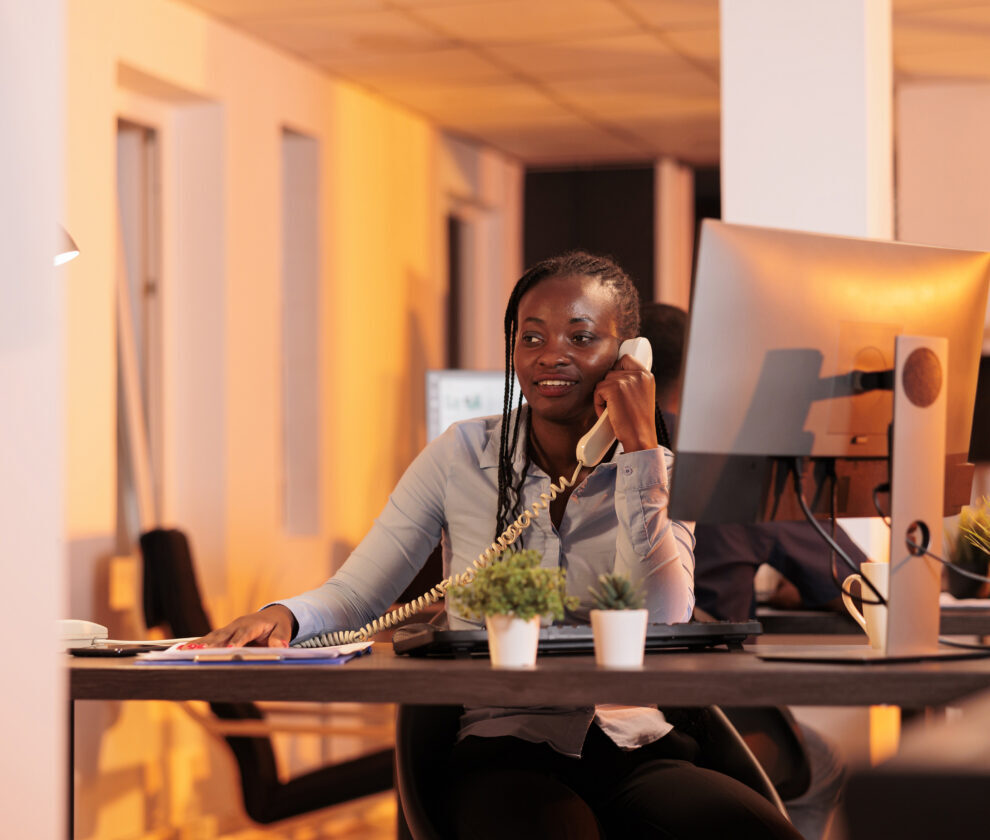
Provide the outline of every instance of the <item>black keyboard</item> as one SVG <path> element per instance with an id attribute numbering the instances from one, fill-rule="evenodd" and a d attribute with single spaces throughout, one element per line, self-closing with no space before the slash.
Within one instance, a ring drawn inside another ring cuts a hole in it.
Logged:
<path id="1" fill-rule="evenodd" d="M 679 624 L 652 624 L 647 627 L 646 651 L 677 649 L 698 650 L 721 646 L 737 650 L 748 637 L 763 634 L 759 621 L 741 622 L 694 622 Z M 395 653 L 417 656 L 443 656 L 488 655 L 488 638 L 486 630 L 450 630 L 430 624 L 408 624 L 395 629 L 392 640 Z M 591 625 L 554 625 L 540 629 L 539 654 L 570 654 L 593 653 L 593 638 Z"/>

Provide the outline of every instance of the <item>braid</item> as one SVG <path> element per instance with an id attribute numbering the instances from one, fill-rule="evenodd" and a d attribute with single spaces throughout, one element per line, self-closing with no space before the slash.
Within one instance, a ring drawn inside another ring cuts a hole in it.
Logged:
<path id="1" fill-rule="evenodd" d="M 638 291 L 627 274 L 610 258 L 595 256 L 579 250 L 536 263 L 521 277 L 511 292 L 504 318 L 505 342 L 505 382 L 498 466 L 498 497 L 496 517 L 496 538 L 520 515 L 522 507 L 522 489 L 530 463 L 528 446 L 522 472 L 517 477 L 513 468 L 513 457 L 517 449 L 523 408 L 521 392 L 513 407 L 515 381 L 514 352 L 518 327 L 518 309 L 521 298 L 538 283 L 552 277 L 584 276 L 593 277 L 610 290 L 617 304 L 617 331 L 621 340 L 638 336 L 640 324 Z M 669 439 L 661 417 L 658 421 L 658 438 L 669 446 Z M 530 430 L 530 419 L 527 409 L 527 437 Z M 516 413 L 512 420 L 513 409 Z"/>

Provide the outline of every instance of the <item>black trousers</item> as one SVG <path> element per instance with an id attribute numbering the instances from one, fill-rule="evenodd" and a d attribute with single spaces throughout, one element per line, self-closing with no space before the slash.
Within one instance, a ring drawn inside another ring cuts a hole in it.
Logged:
<path id="1" fill-rule="evenodd" d="M 621 750 L 595 725 L 591 725 L 580 760 L 565 756 L 546 746 L 511 737 L 486 738 L 468 737 L 456 744 L 451 755 L 450 816 L 455 837 L 465 840 L 527 840 L 634 840 L 638 838 L 744 840 L 770 838 L 800 840 L 800 835 L 770 802 L 750 788 L 726 775 L 695 765 L 699 746 L 690 736 L 675 730 L 656 742 L 632 751 Z"/>

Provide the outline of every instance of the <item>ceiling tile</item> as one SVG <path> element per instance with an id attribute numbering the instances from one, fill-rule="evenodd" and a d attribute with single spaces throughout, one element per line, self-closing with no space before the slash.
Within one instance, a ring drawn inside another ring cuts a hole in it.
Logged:
<path id="1" fill-rule="evenodd" d="M 899 56 L 895 60 L 895 69 L 898 77 L 927 78 L 944 78 L 984 80 L 990 79 L 990 50 L 985 48 L 976 50 L 958 50 L 914 53 Z"/>
<path id="2" fill-rule="evenodd" d="M 719 21 L 719 0 L 625 0 L 623 1 L 652 26 L 663 28 L 707 27 L 717 28 Z"/>
<path id="3" fill-rule="evenodd" d="M 324 56 L 332 52 L 381 55 L 414 51 L 422 51 L 449 45 L 447 41 L 395 11 L 369 11 L 371 12 L 331 14 L 264 20 L 247 19 L 240 22 L 241 28 L 294 53 L 308 57 L 319 55 Z"/>
<path id="4" fill-rule="evenodd" d="M 893 41 L 893 51 L 896 62 L 914 55 L 938 53 L 947 57 L 955 52 L 978 51 L 990 52 L 990 29 L 986 30 L 973 29 L 963 33 L 947 32 L 922 25 L 917 26 L 912 24 L 899 26 Z"/>
<path id="5" fill-rule="evenodd" d="M 341 12 L 366 11 L 385 8 L 385 0 L 186 0 L 186 4 L 194 6 L 214 16 L 233 21 L 244 20 L 251 18 L 283 18 Z"/>
<path id="6" fill-rule="evenodd" d="M 717 27 L 705 29 L 671 30 L 664 33 L 664 37 L 670 46 L 685 55 L 708 64 L 715 70 L 717 78 L 720 55 L 720 35 Z"/>
<path id="7" fill-rule="evenodd" d="M 486 133 L 493 145 L 531 165 L 559 164 L 564 160 L 569 164 L 617 162 L 624 161 L 642 161 L 652 159 L 651 151 L 645 143 L 641 145 L 613 135 L 595 127 L 576 123 L 544 128 L 536 132 L 525 126 L 515 130 L 500 129 Z"/>
<path id="8" fill-rule="evenodd" d="M 683 59 L 652 34 L 635 34 L 609 37 L 583 38 L 546 44 L 536 51 L 529 45 L 493 45 L 487 49 L 490 53 L 526 75 L 543 80 L 649 72 L 663 72 L 683 69 Z"/>
<path id="9" fill-rule="evenodd" d="M 895 17 L 905 12 L 930 10 L 961 9 L 985 6 L 990 6 L 990 0 L 893 0 L 892 5 L 893 13 Z"/>
<path id="10" fill-rule="evenodd" d="M 458 85 L 508 83 L 517 81 L 503 69 L 472 50 L 461 48 L 440 48 L 432 51 L 382 54 L 367 52 L 342 51 L 314 54 L 314 59 L 323 67 L 365 84 L 400 89 L 412 86 L 448 86 L 455 80 Z"/>
<path id="11" fill-rule="evenodd" d="M 544 44 L 576 37 L 636 32 L 637 24 L 608 0 L 496 0 L 486 2 L 419 8 L 414 13 L 417 17 L 428 21 L 440 31 L 453 37 L 482 44 L 503 43 L 517 43 Z"/>
<path id="12" fill-rule="evenodd" d="M 668 120 L 664 119 L 638 120 L 630 128 L 652 148 L 656 156 L 667 155 L 693 164 L 704 165 L 716 164 L 720 157 L 720 123 L 717 116 L 709 119 L 701 118 Z"/>
<path id="13" fill-rule="evenodd" d="M 433 118 L 444 127 L 460 127 L 476 131 L 482 128 L 502 125 L 515 129 L 524 126 L 542 126 L 568 123 L 579 118 L 537 89 L 523 84 L 500 84 L 481 87 L 467 86 L 451 85 L 431 87 L 413 86 L 390 89 L 394 98 L 421 113 Z"/>
<path id="14" fill-rule="evenodd" d="M 666 74 L 556 81 L 550 84 L 550 89 L 563 100 L 586 112 L 608 119 L 622 118 L 627 119 L 661 117 L 692 117 L 702 115 L 718 115 L 720 103 L 717 87 L 708 78 L 699 73 L 686 72 L 676 75 Z"/>

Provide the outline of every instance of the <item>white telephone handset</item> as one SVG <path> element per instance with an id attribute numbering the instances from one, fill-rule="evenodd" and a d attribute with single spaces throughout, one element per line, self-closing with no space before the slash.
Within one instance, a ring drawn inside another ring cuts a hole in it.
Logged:
<path id="1" fill-rule="evenodd" d="M 323 634 L 298 644 L 302 647 L 317 647 L 338 645 L 367 640 L 371 636 L 395 625 L 441 599 L 449 586 L 469 583 L 473 578 L 476 570 L 482 568 L 506 549 L 542 510 L 548 509 L 550 504 L 562 490 L 575 484 L 582 468 L 596 466 L 616 439 L 606 408 L 588 433 L 583 436 L 576 448 L 577 466 L 571 478 L 560 477 L 557 485 L 551 484 L 549 493 L 541 493 L 539 500 L 521 514 L 474 562 L 471 568 L 444 580 L 415 600 L 373 621 L 356 631 L 345 630 Z M 631 354 L 649 370 L 652 366 L 652 349 L 647 338 L 639 337 L 624 341 L 620 346 L 618 358 Z"/>
<path id="2" fill-rule="evenodd" d="M 591 430 L 585 434 L 577 444 L 576 455 L 579 464 L 590 467 L 598 464 L 615 441 L 615 435 L 606 407 Z M 637 337 L 623 342 L 619 350 L 619 358 L 630 354 L 649 370 L 652 366 L 652 348 L 646 337 Z"/>

